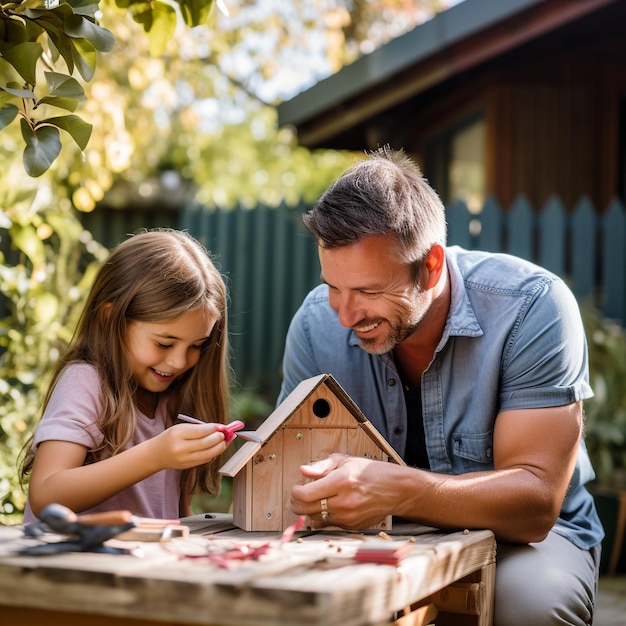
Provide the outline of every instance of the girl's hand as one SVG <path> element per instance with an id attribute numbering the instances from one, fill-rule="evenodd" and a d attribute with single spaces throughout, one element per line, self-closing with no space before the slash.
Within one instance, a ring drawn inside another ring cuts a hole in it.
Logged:
<path id="1" fill-rule="evenodd" d="M 185 423 L 172 426 L 149 441 L 153 448 L 154 459 L 165 469 L 177 469 L 182 470 L 205 464 L 225 451 L 227 446 L 224 434 L 216 428 L 217 424 L 212 423 L 200 424 L 189 424 Z"/>
<path id="2" fill-rule="evenodd" d="M 40 445 L 36 456 L 30 481 L 29 500 L 35 516 L 45 506 L 54 502 L 62 504 L 76 512 L 81 512 L 98 504 L 125 489 L 164 469 L 187 469 L 207 463 L 224 451 L 226 447 L 223 433 L 217 431 L 214 424 L 176 424 L 154 437 L 115 455 L 95 463 L 84 464 L 87 448 L 81 445 L 57 440 L 44 441 Z"/>

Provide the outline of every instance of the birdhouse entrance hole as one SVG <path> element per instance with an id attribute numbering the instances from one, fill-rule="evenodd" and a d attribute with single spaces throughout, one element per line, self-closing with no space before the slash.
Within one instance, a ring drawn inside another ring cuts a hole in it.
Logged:
<path id="1" fill-rule="evenodd" d="M 330 403 L 325 399 L 318 399 L 313 403 L 312 410 L 315 416 L 321 419 L 327 417 L 330 413 Z"/>

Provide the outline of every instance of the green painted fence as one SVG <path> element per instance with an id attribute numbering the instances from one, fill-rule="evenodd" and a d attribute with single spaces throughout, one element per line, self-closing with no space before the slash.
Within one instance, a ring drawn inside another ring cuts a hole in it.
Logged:
<path id="1" fill-rule="evenodd" d="M 230 293 L 230 329 L 234 368 L 241 386 L 257 391 L 265 389 L 270 396 L 276 393 L 280 377 L 280 365 L 285 336 L 290 319 L 308 290 L 319 282 L 319 265 L 313 240 L 301 224 L 300 213 L 307 207 L 210 210 L 200 206 L 188 206 L 179 214 L 150 212 L 145 218 L 122 211 L 110 211 L 97 217 L 97 210 L 85 224 L 98 240 L 110 246 L 125 234 L 141 227 L 170 226 L 188 230 L 212 252 L 215 262 L 227 279 Z M 497 252 L 508 252 L 536 262 L 565 278 L 579 300 L 592 299 L 605 315 L 626 325 L 626 215 L 623 204 L 616 201 L 601 214 L 584 198 L 571 212 L 567 212 L 557 199 L 552 199 L 537 212 L 522 198 L 505 211 L 493 200 L 488 200 L 479 214 L 471 214 L 462 203 L 448 206 L 449 243 Z"/>
<path id="2" fill-rule="evenodd" d="M 200 207 L 188 207 L 183 214 L 180 226 L 193 234 L 214 254 L 216 263 L 228 281 L 230 296 L 230 335 L 234 358 L 234 366 L 241 384 L 256 389 L 267 388 L 269 393 L 275 393 L 280 379 L 280 366 L 284 340 L 290 319 L 309 289 L 319 283 L 319 264 L 314 241 L 302 224 L 300 216 L 305 207 L 288 208 L 284 206 L 273 208 L 260 206 L 252 210 L 241 208 L 230 211 L 209 211 Z"/>

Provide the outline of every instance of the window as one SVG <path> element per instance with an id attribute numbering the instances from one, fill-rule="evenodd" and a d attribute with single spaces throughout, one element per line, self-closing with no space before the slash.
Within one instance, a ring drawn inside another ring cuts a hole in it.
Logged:
<path id="1" fill-rule="evenodd" d="M 472 213 L 478 213 L 482 208 L 486 195 L 485 124 L 483 113 L 464 120 L 433 137 L 426 145 L 425 158 L 425 174 L 446 205 L 461 199 Z"/>

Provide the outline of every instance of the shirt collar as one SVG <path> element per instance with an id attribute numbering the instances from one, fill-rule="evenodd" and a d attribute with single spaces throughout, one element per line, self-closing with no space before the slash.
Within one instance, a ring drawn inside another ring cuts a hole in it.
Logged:
<path id="1" fill-rule="evenodd" d="M 455 252 L 447 248 L 446 251 L 446 258 L 450 282 L 451 298 L 450 309 L 442 340 L 452 335 L 456 336 L 477 337 L 483 335 L 483 331 L 476 317 L 466 289 L 464 278 L 457 264 Z"/>

